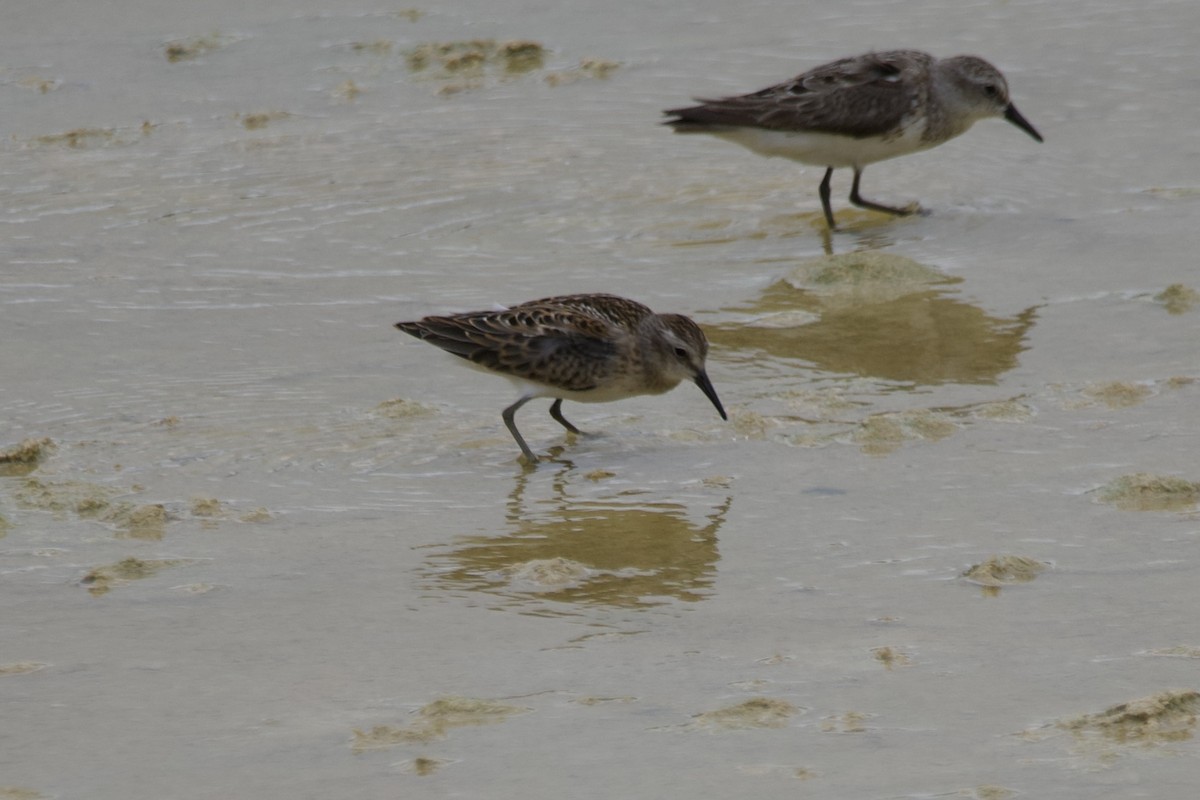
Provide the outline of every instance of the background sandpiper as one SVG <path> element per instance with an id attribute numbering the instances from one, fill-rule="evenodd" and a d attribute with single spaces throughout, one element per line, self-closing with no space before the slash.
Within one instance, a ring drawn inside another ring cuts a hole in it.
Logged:
<path id="1" fill-rule="evenodd" d="M 426 317 L 418 321 L 396 323 L 396 327 L 464 359 L 479 368 L 507 377 L 518 387 L 519 399 L 503 411 L 503 420 L 530 464 L 538 460 L 515 426 L 514 413 L 530 399 L 553 396 L 550 415 L 570 432 L 581 433 L 561 413 L 563 399 L 585 402 L 608 402 L 639 395 L 665 393 L 686 379 L 695 382 L 713 404 L 723 420 L 728 418 L 704 368 L 709 344 L 699 326 L 685 315 L 657 314 L 636 301 L 605 294 L 580 294 L 539 299 L 498 311 L 485 311 Z"/>
<path id="2" fill-rule="evenodd" d="M 979 57 L 963 55 L 940 59 L 916 50 L 893 50 L 840 59 L 751 94 L 712 100 L 698 100 L 701 105 L 664 111 L 673 118 L 666 121 L 677 133 L 707 133 L 738 143 L 759 154 L 828 167 L 818 190 L 828 227 L 836 228 L 829 198 L 832 170 L 844 166 L 855 170 L 849 201 L 858 206 L 903 216 L 920 210 L 916 203 L 902 209 L 866 200 L 858 194 L 862 170 L 869 164 L 933 147 L 965 132 L 979 119 L 1002 116 L 1040 142 L 1043 138 L 1010 101 L 1006 80 L 999 70 Z"/>

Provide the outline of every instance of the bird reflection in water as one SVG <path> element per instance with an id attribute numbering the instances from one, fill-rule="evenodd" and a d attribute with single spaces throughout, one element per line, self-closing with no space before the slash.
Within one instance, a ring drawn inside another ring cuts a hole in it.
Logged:
<path id="1" fill-rule="evenodd" d="M 551 615 L 575 613 L 555 603 L 645 608 L 675 601 L 694 602 L 704 599 L 711 591 L 719 558 L 717 534 L 733 501 L 724 479 L 697 480 L 667 491 L 611 485 L 608 473 L 584 475 L 568 463 L 559 462 L 562 467 L 554 472 L 519 474 L 509 500 L 504 534 L 466 536 L 455 542 L 448 551 L 430 558 L 428 573 L 441 588 L 476 590 L 508 598 L 525 613 Z"/>

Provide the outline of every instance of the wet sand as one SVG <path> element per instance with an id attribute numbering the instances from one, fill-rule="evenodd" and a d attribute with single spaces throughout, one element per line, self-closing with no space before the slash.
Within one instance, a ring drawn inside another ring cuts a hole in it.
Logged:
<path id="1" fill-rule="evenodd" d="M 79 1 L 12 9 L 0 39 L 2 222 L 0 290 L 0 798 L 293 797 L 1186 797 L 1196 786 L 1200 576 L 1200 332 L 1194 82 L 1200 9 L 1189 2 L 1097 3 L 1087 15 L 1051 3 L 878 3 L 800 10 L 769 3 L 543 7 L 518 0 L 455 2 L 449 8 L 218 2 L 172 8 L 124 0 L 108 11 Z M 900 220 L 846 208 L 849 175 L 834 174 L 835 211 L 847 229 L 825 236 L 816 191 L 822 172 L 659 127 L 660 110 L 699 97 L 755 90 L 837 56 L 893 45 L 982 54 L 1006 71 L 1015 101 L 1047 142 L 992 120 L 939 149 L 867 169 L 863 193 L 882 202 L 920 201 L 930 215 Z M 549 461 L 527 472 L 499 416 L 512 390 L 393 330 L 396 320 L 578 291 L 610 291 L 698 319 L 713 343 L 708 370 L 732 418 L 724 424 L 697 390 L 565 410 L 591 436 L 566 436 L 535 402 L 522 415 L 522 433 Z"/>

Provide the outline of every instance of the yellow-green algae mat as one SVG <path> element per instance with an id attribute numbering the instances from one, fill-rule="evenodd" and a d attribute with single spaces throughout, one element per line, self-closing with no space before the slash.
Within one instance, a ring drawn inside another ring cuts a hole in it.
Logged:
<path id="1" fill-rule="evenodd" d="M 409 69 L 416 74 L 437 67 L 432 77 L 443 81 L 460 76 L 468 80 L 442 84 L 440 94 L 450 94 L 469 89 L 478 88 L 487 68 L 504 75 L 519 75 L 539 70 L 544 66 L 549 50 L 537 41 L 519 40 L 500 42 L 494 39 L 474 39 L 458 41 L 422 43 L 404 53 Z M 620 66 L 617 62 L 595 58 L 582 58 L 576 67 L 545 74 L 544 79 L 549 86 L 560 86 L 588 78 L 604 79 Z M 390 42 L 374 42 L 370 47 L 377 52 L 390 50 Z"/>
<path id="2" fill-rule="evenodd" d="M 9 476 L 24 476 L 35 470 L 43 459 L 56 447 L 50 438 L 30 438 L 12 446 L 0 450 L 0 477 Z"/>
<path id="3" fill-rule="evenodd" d="M 1172 284 L 1158 294 L 1154 296 L 1154 300 L 1164 306 L 1168 313 L 1175 315 L 1186 313 L 1200 304 L 1200 292 L 1183 284 Z"/>
<path id="4" fill-rule="evenodd" d="M 95 596 L 102 596 L 112 589 L 132 581 L 150 577 L 164 569 L 189 563 L 192 559 L 155 559 L 149 560 L 130 557 L 117 562 L 94 568 L 88 572 L 80 582 Z"/>
<path id="5" fill-rule="evenodd" d="M 1099 500 L 1112 503 L 1122 510 L 1143 511 L 1182 511 L 1192 509 L 1200 500 L 1200 483 L 1173 476 L 1157 475 L 1149 473 L 1134 473 L 1117 478 L 1099 490 Z"/>
<path id="6" fill-rule="evenodd" d="M 1021 737 L 1030 742 L 1052 739 L 1066 732 L 1071 736 L 1070 751 L 1109 766 L 1122 756 L 1162 748 L 1194 739 L 1200 708 L 1200 692 L 1193 690 L 1166 690 L 1158 693 L 1112 706 L 1100 712 L 1064 719 L 1021 731 Z"/>
<path id="7" fill-rule="evenodd" d="M 47 797 L 39 792 L 32 790 L 19 787 L 5 786 L 0 786 L 0 800 L 42 800 Z"/>
<path id="8" fill-rule="evenodd" d="M 1200 711 L 1200 692 L 1189 690 L 1171 690 L 1113 706 L 1097 714 L 1089 714 L 1058 722 L 1058 726 L 1080 736 L 1097 735 L 1121 744 L 1150 744 L 1188 740 L 1193 737 Z"/>
<path id="9" fill-rule="evenodd" d="M 1035 579 L 1048 565 L 1044 562 L 1023 556 L 993 556 L 965 570 L 961 575 L 964 579 L 982 586 L 999 588 L 1010 585 L 1029 582 Z"/>
<path id="10" fill-rule="evenodd" d="M 446 696 L 433 701 L 418 710 L 416 721 L 404 727 L 377 725 L 368 731 L 354 730 L 352 747 L 355 752 L 385 748 L 407 743 L 422 743 L 444 738 L 449 730 L 458 727 L 491 724 L 501 722 L 514 715 L 530 712 L 530 708 L 511 705 L 491 700 L 457 696 Z"/>
<path id="11" fill-rule="evenodd" d="M 48 511 L 60 515 L 70 512 L 84 519 L 91 519 L 116 526 L 124 537 L 153 540 L 162 539 L 169 516 L 163 504 L 140 504 L 114 499 L 117 495 L 125 493 L 117 489 L 80 481 L 44 481 L 34 477 L 27 477 L 13 493 L 18 504 L 26 508 Z"/>
<path id="12" fill-rule="evenodd" d="M 715 730 L 735 730 L 759 728 L 782 728 L 792 716 L 798 713 L 798 709 L 786 701 L 774 698 L 756 697 L 731 706 L 695 715 L 694 721 L 686 727 Z"/>

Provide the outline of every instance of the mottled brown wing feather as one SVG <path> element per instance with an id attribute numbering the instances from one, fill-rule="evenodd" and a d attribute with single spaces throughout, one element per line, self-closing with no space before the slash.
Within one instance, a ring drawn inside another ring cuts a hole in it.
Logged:
<path id="1" fill-rule="evenodd" d="M 419 321 L 397 323 L 396 327 L 453 354 L 500 373 L 534 380 L 571 391 L 584 391 L 594 388 L 605 372 L 604 367 L 618 350 L 611 337 L 612 325 L 585 314 L 575 314 L 535 301 L 500 312 L 476 312 L 443 317 L 427 317 Z M 589 364 L 591 369 L 579 370 L 577 364 Z"/>
<path id="2" fill-rule="evenodd" d="M 608 324 L 631 329 L 643 318 L 653 314 L 650 308 L 638 302 L 614 295 L 602 294 L 577 294 L 544 298 L 524 303 L 513 307 L 510 311 L 528 310 L 551 314 L 566 309 Z"/>

